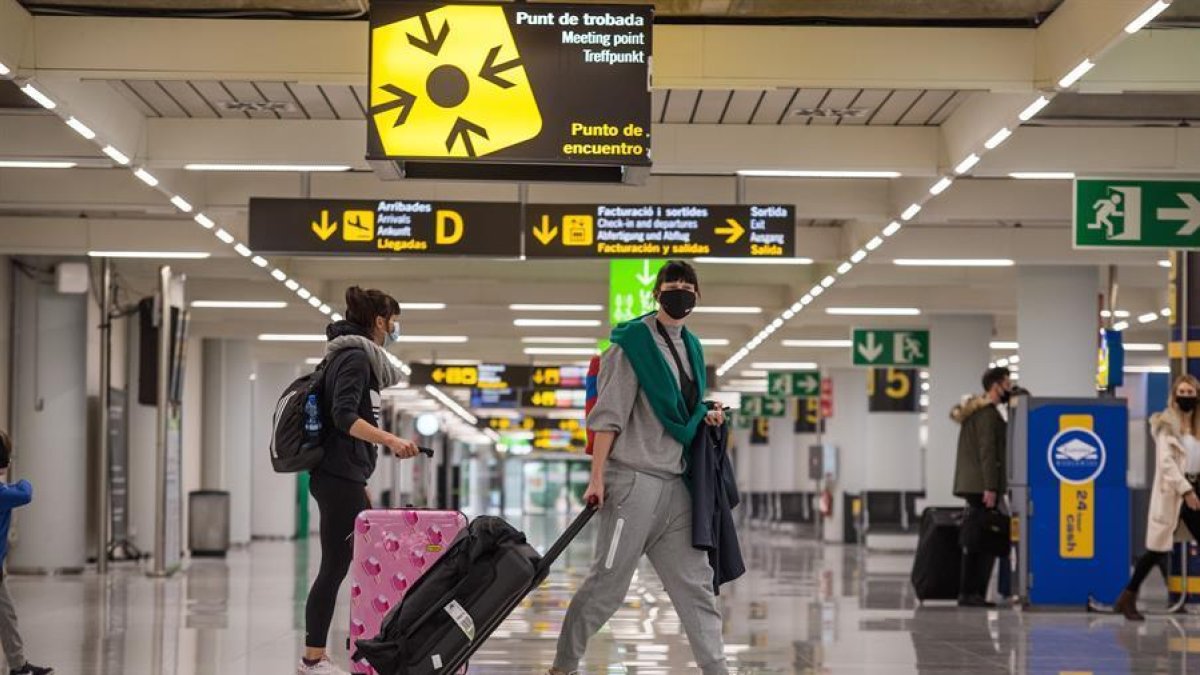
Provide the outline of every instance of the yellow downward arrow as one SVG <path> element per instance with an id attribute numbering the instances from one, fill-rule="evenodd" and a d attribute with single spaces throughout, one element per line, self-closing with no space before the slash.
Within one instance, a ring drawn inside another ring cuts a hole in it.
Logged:
<path id="1" fill-rule="evenodd" d="M 726 244 L 734 244 L 745 234 L 745 229 L 735 218 L 726 218 L 727 227 L 718 227 L 713 231 L 718 235 L 726 235 Z"/>
<path id="2" fill-rule="evenodd" d="M 320 224 L 316 221 L 311 222 L 312 231 L 323 241 L 327 241 L 336 231 L 338 227 L 338 222 L 330 222 L 328 210 L 322 210 Z"/>
<path id="3" fill-rule="evenodd" d="M 533 234 L 544 247 L 554 240 L 558 232 L 558 228 L 550 226 L 550 221 L 549 216 L 543 215 L 541 224 L 533 229 Z"/>

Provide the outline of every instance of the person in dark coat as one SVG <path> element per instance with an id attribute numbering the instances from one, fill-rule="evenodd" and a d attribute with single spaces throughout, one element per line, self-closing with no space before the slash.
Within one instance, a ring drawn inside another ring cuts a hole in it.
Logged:
<path id="1" fill-rule="evenodd" d="M 970 399 L 951 410 L 951 418 L 961 425 L 957 448 L 954 494 L 965 499 L 970 509 L 996 508 L 1007 489 L 1007 405 L 1013 390 L 1010 372 L 1007 368 L 995 367 L 987 371 L 982 378 L 984 394 Z M 985 598 L 995 557 L 980 551 L 966 550 L 962 558 L 959 605 L 966 607 L 993 607 Z"/>

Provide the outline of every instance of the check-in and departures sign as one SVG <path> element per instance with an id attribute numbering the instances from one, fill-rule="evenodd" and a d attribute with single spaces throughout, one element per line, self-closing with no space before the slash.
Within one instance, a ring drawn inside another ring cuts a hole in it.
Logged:
<path id="1" fill-rule="evenodd" d="M 370 15 L 371 38 L 368 159 L 424 159 L 503 163 L 633 165 L 650 165 L 651 104 L 649 90 L 653 7 L 555 4 L 494 3 L 453 4 L 403 0 L 374 0 Z"/>
<path id="2" fill-rule="evenodd" d="M 1200 181 L 1077 179 L 1074 184 L 1074 247 L 1079 248 L 1112 248 L 1129 247 L 1170 249 L 1200 248 Z"/>
<path id="3" fill-rule="evenodd" d="M 526 209 L 524 228 L 525 254 L 531 258 L 597 257 L 602 258 L 703 257 L 783 258 L 795 256 L 794 207 L 789 205 L 661 205 L 531 204 Z"/>
<path id="4" fill-rule="evenodd" d="M 768 377 L 768 395 L 779 397 L 817 397 L 821 390 L 821 380 L 819 371 L 814 370 L 782 372 L 769 372 Z"/>
<path id="5" fill-rule="evenodd" d="M 930 342 L 928 330 L 880 330 L 855 328 L 852 333 L 852 345 L 853 363 L 857 366 L 881 366 L 926 367 L 930 361 Z"/>
<path id="6" fill-rule="evenodd" d="M 265 253 L 300 255 L 407 256 L 442 255 L 509 257 L 520 257 L 519 205 L 514 203 L 470 202 L 436 202 L 416 200 L 338 200 L 250 198 L 249 245 L 253 250 Z"/>

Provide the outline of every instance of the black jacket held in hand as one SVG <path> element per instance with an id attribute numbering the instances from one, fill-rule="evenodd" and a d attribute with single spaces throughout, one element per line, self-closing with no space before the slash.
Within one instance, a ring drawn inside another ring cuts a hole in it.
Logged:
<path id="1" fill-rule="evenodd" d="M 371 369 L 367 353 L 360 349 L 345 349 L 330 355 L 325 370 L 323 389 L 322 413 L 325 427 L 331 430 L 325 437 L 325 453 L 321 464 L 313 471 L 365 484 L 375 470 L 378 453 L 375 445 L 349 436 L 349 429 L 360 418 L 377 427 L 381 401 L 380 386 Z M 346 335 L 370 336 L 360 327 L 347 321 L 340 321 L 327 326 L 326 333 L 329 340 Z"/>
<path id="2" fill-rule="evenodd" d="M 688 477 L 691 488 L 693 515 L 693 546 L 708 552 L 709 561 L 714 573 L 714 592 L 719 593 L 719 587 L 742 576 L 746 570 L 740 549 L 732 512 L 740 500 L 733 468 L 726 451 L 727 427 L 702 425 L 692 444 Z"/>

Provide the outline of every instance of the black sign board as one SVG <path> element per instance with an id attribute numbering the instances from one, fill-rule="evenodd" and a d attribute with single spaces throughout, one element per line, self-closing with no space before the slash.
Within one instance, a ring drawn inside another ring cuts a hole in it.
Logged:
<path id="1" fill-rule="evenodd" d="M 484 163 L 636 166 L 650 165 L 651 105 L 649 87 L 653 8 L 649 6 L 624 6 L 505 3 L 456 3 L 374 0 L 370 14 L 371 43 L 368 142 L 368 159 L 432 160 L 462 164 Z"/>
<path id="2" fill-rule="evenodd" d="M 470 404 L 472 408 L 514 408 L 518 406 L 520 401 L 520 390 L 512 389 L 472 389 L 471 393 Z"/>
<path id="3" fill-rule="evenodd" d="M 765 417 L 757 417 L 752 419 L 749 442 L 752 445 L 768 445 L 770 434 L 770 419 Z"/>
<path id="4" fill-rule="evenodd" d="M 510 431 L 527 431 L 550 430 L 574 433 L 584 430 L 584 423 L 582 419 L 573 418 L 563 419 L 536 416 L 512 417 L 507 416 L 493 417 L 486 416 L 477 418 L 477 426 L 503 432 Z"/>
<path id="5" fill-rule="evenodd" d="M 520 406 L 531 408 L 564 409 L 583 409 L 586 401 L 586 394 L 585 390 L 560 389 L 533 389 L 521 391 Z"/>
<path id="6" fill-rule="evenodd" d="M 794 207 L 789 205 L 615 205 L 575 204 L 531 205 L 527 206 L 524 226 L 525 254 L 529 257 L 651 258 L 656 257 L 706 257 L 786 258 L 795 256 Z"/>
<path id="7" fill-rule="evenodd" d="M 344 200 L 251 198 L 250 202 L 249 246 L 257 252 L 296 255 L 406 256 L 446 255 L 500 257 L 520 257 L 519 205 L 514 203 L 470 202 L 438 202 L 414 200 Z"/>
<path id="8" fill-rule="evenodd" d="M 919 411 L 918 374 L 917 369 L 881 368 L 874 368 L 868 376 L 868 412 L 899 412 L 910 413 Z"/>
<path id="9" fill-rule="evenodd" d="M 529 388 L 584 389 L 587 368 L 583 366 L 564 366 L 546 367 L 508 364 L 452 365 L 413 363 L 410 384 L 414 386 L 431 385 L 453 387 L 467 387 L 481 389 Z"/>
<path id="10" fill-rule="evenodd" d="M 794 433 L 799 434 L 809 434 L 822 433 L 824 429 L 824 421 L 821 416 L 820 405 L 820 399 L 815 397 L 794 399 L 795 413 Z"/>

